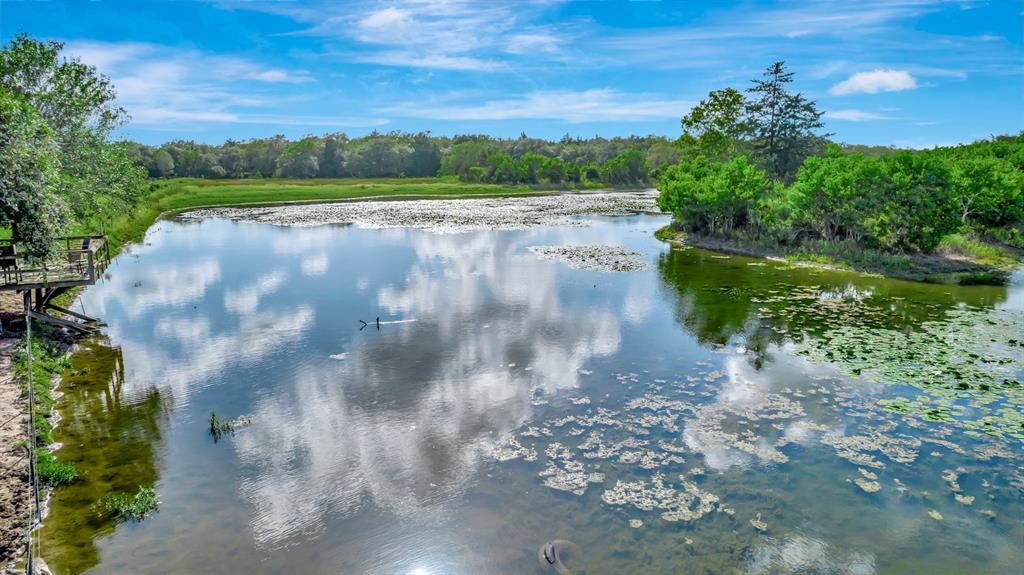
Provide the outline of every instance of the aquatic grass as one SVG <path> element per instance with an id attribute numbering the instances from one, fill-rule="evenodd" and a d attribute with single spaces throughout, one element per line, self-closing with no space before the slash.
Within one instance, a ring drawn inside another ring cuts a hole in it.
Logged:
<path id="1" fill-rule="evenodd" d="M 48 450 L 43 449 L 36 451 L 37 472 L 39 478 L 44 484 L 52 487 L 56 487 L 73 483 L 79 479 L 81 474 L 77 467 L 70 463 L 57 460 L 55 456 Z"/>
<path id="2" fill-rule="evenodd" d="M 138 491 L 133 495 L 123 492 L 110 493 L 102 497 L 99 503 L 101 509 L 120 520 L 141 521 L 157 510 L 159 502 L 154 486 L 139 486 Z"/>

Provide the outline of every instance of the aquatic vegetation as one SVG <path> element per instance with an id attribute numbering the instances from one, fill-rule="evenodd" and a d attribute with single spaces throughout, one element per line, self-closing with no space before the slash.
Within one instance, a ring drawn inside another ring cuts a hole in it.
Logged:
<path id="1" fill-rule="evenodd" d="M 695 484 L 685 480 L 681 475 L 679 486 L 674 486 L 665 482 L 664 474 L 657 473 L 652 476 L 650 483 L 641 480 L 629 482 L 620 480 L 616 481 L 615 485 L 602 493 L 602 500 L 609 505 L 630 505 L 643 511 L 659 510 L 662 519 L 669 522 L 695 520 L 712 511 L 719 500 L 718 496 L 703 490 Z"/>
<path id="2" fill-rule="evenodd" d="M 565 246 L 530 246 L 528 250 L 544 259 L 550 259 L 564 263 L 574 269 L 605 272 L 626 272 L 643 270 L 652 267 L 643 259 L 644 254 L 617 246 L 599 245 L 567 245 Z"/>
<path id="3" fill-rule="evenodd" d="M 851 324 L 837 327 L 798 345 L 798 351 L 815 361 L 834 363 L 849 375 L 859 375 L 884 384 L 910 386 L 923 392 L 913 397 L 899 396 L 880 400 L 879 404 L 892 411 L 936 421 L 954 423 L 967 429 L 969 434 L 982 433 L 1024 440 L 1024 383 L 1017 379 L 1024 368 L 1024 344 L 1020 335 L 1024 330 L 1024 315 L 1014 310 L 990 310 L 956 309 L 947 313 L 944 319 L 923 322 L 917 330 L 878 329 Z"/>
<path id="4" fill-rule="evenodd" d="M 216 443 L 224 435 L 232 435 L 237 429 L 250 424 L 252 419 L 248 416 L 240 416 L 232 420 L 226 420 L 218 417 L 214 411 L 211 411 L 209 418 L 209 432 Z"/>
<path id="5" fill-rule="evenodd" d="M 155 511 L 159 505 L 159 501 L 153 486 L 139 486 L 138 491 L 134 494 L 119 492 L 107 494 L 100 501 L 100 505 L 103 510 L 122 520 L 141 521 Z"/>
<path id="6" fill-rule="evenodd" d="M 179 216 L 185 220 L 200 220 L 211 216 L 284 225 L 301 226 L 341 223 L 355 223 L 366 228 L 391 228 L 404 227 L 424 229 L 439 233 L 454 233 L 474 230 L 523 229 L 547 225 L 580 226 L 587 225 L 585 221 L 572 217 L 584 215 L 623 215 L 646 212 L 659 213 L 655 201 L 657 194 L 652 192 L 544 195 L 516 198 L 385 201 L 295 205 L 254 208 L 218 208 L 193 210 Z"/>
<path id="7" fill-rule="evenodd" d="M 70 463 L 58 460 L 49 450 L 39 448 L 36 452 L 37 473 L 40 480 L 45 484 L 54 487 L 70 484 L 79 479 L 81 473 L 76 466 Z"/>

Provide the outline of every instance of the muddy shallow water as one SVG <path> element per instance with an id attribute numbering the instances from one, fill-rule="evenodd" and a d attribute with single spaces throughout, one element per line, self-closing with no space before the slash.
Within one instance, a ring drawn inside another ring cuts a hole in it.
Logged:
<path id="1" fill-rule="evenodd" d="M 428 230 L 350 225 L 290 226 L 254 222 L 236 212 L 156 225 L 143 244 L 118 258 L 104 282 L 86 291 L 81 305 L 110 324 L 104 337 L 85 344 L 65 382 L 59 454 L 86 470 L 86 480 L 57 493 L 40 539 L 43 556 L 58 573 L 370 573 L 377 574 L 544 573 L 537 549 L 556 538 L 579 545 L 566 563 L 578 573 L 1014 573 L 1024 564 L 1024 479 L 1020 415 L 1024 346 L 1024 287 L 949 287 L 885 280 L 668 247 L 652 238 L 665 216 L 565 216 L 504 230 Z M 91 507 L 104 493 L 156 482 L 160 512 L 142 522 L 113 524 Z M 630 271 L 595 271 L 537 255 L 530 246 L 614 246 L 642 262 Z M 207 430 L 210 411 L 225 419 L 249 415 L 251 422 L 215 442 Z"/>

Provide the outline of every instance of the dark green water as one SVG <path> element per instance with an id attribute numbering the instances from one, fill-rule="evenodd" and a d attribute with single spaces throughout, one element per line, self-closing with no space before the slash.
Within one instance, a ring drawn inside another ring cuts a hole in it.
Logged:
<path id="1" fill-rule="evenodd" d="M 40 539 L 43 555 L 57 573 L 150 573 L 541 574 L 537 548 L 554 537 L 572 540 L 582 551 L 567 562 L 579 573 L 1020 573 L 1024 562 L 1024 479 L 1021 432 L 1024 287 L 952 287 L 900 282 L 670 248 L 651 237 L 665 217 L 592 218 L 590 226 L 440 235 L 412 230 L 375 230 L 341 226 L 294 228 L 214 220 L 160 223 L 140 246 L 118 258 L 105 282 L 88 290 L 81 303 L 110 324 L 104 338 L 85 344 L 63 386 L 60 456 L 87 471 L 85 481 L 57 492 Z M 650 270 L 615 274 L 575 270 L 529 253 L 528 245 L 616 244 L 644 253 Z M 93 508 L 103 494 L 156 482 L 160 511 L 143 522 L 115 524 Z M 249 414 L 252 423 L 215 443 L 207 431 L 210 410 L 227 419 Z"/>

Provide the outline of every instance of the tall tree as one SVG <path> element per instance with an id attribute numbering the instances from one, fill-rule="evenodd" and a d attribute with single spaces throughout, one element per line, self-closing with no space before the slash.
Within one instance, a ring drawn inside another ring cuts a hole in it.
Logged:
<path id="1" fill-rule="evenodd" d="M 755 149 L 760 156 L 765 167 L 772 175 L 784 181 L 790 181 L 805 157 L 809 155 L 822 136 L 817 136 L 814 131 L 824 127 L 820 117 L 824 114 L 818 111 L 815 103 L 807 99 L 800 93 L 790 93 L 788 86 L 793 80 L 793 73 L 786 70 L 784 61 L 778 61 L 769 66 L 764 73 L 764 79 L 752 81 L 754 85 L 746 91 L 753 97 L 746 105 L 747 116 L 753 132 Z"/>
<path id="2" fill-rule="evenodd" d="M 109 78 L 77 59 L 61 57 L 62 43 L 36 41 L 23 32 L 0 50 L 0 88 L 19 96 L 36 110 L 40 119 L 48 126 L 57 145 L 59 177 L 56 184 L 58 193 L 65 198 L 76 220 L 83 221 L 105 208 L 123 209 L 133 201 L 140 190 L 144 173 L 134 163 L 128 146 L 109 142 L 111 132 L 128 119 L 125 111 L 115 103 L 115 92 Z"/>
<path id="3" fill-rule="evenodd" d="M 749 134 L 751 126 L 746 116 L 746 100 L 740 92 L 731 87 L 710 92 L 707 98 L 699 102 L 682 120 L 683 135 L 677 143 L 685 156 L 693 157 L 699 155 L 714 159 L 726 161 L 741 153 L 744 141 Z"/>
<path id="4" fill-rule="evenodd" d="M 45 259 L 52 250 L 54 236 L 67 224 L 67 204 L 56 192 L 55 184 L 59 177 L 57 146 L 51 132 L 31 105 L 19 96 L 0 87 L 0 225 L 11 228 L 13 237 L 22 241 L 27 253 L 31 259 L 38 261 Z"/>

